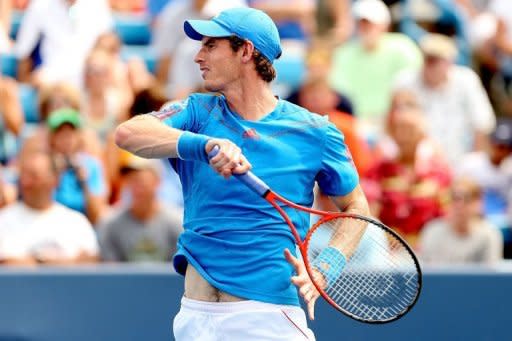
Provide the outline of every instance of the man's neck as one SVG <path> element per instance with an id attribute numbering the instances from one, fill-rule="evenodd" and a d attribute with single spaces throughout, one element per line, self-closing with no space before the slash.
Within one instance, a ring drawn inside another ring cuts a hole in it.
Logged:
<path id="1" fill-rule="evenodd" d="M 53 206 L 54 205 L 54 201 L 50 198 L 46 197 L 38 197 L 32 196 L 27 200 L 28 199 L 23 200 L 23 204 L 27 207 L 33 210 L 39 211 L 43 211 L 47 210 Z"/>
<path id="2" fill-rule="evenodd" d="M 256 121 L 262 118 L 274 110 L 278 101 L 272 92 L 269 85 L 261 80 L 254 82 L 247 82 L 243 83 L 238 86 L 234 86 L 223 93 L 231 110 L 237 113 L 246 120 Z"/>

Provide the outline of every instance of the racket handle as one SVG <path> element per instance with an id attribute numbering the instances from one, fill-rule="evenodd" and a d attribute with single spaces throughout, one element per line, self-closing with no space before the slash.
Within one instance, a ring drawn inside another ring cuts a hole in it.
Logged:
<path id="1" fill-rule="evenodd" d="M 263 198 L 269 190 L 269 186 L 262 180 L 249 170 L 248 172 L 241 174 L 237 174 L 233 173 L 233 176 L 236 178 L 257 194 Z M 208 154 L 208 158 L 209 160 L 215 156 L 220 150 L 219 146 L 215 146 Z"/>

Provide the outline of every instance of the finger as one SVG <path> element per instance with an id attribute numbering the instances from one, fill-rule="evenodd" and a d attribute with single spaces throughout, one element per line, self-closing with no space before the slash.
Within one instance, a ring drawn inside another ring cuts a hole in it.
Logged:
<path id="1" fill-rule="evenodd" d="M 313 290 L 311 290 L 307 292 L 306 293 L 303 297 L 305 302 L 308 304 L 315 298 L 315 294 Z"/>
<path id="2" fill-rule="evenodd" d="M 231 174 L 234 169 L 240 165 L 240 159 L 241 151 L 238 147 L 234 146 L 235 147 L 232 147 L 228 155 L 228 163 L 223 166 L 223 168 L 229 169 L 230 173 Z"/>
<path id="3" fill-rule="evenodd" d="M 291 281 L 294 285 L 299 286 L 301 286 L 308 281 L 308 278 L 304 276 L 300 275 L 302 276 L 293 276 L 291 277 Z"/>
<path id="4" fill-rule="evenodd" d="M 252 166 L 245 157 L 244 155 L 240 155 L 240 162 L 238 166 L 233 169 L 233 173 L 239 174 L 243 174 L 247 173 L 251 168 L 252 170 Z"/>
<path id="5" fill-rule="evenodd" d="M 234 145 L 230 144 L 231 145 L 224 146 L 217 156 L 219 156 L 220 159 L 212 158 L 212 166 L 218 169 L 222 170 L 222 168 L 229 168 L 230 170 L 237 166 L 239 162 L 239 157 L 237 157 L 238 148 Z"/>
<path id="6" fill-rule="evenodd" d="M 291 264 L 293 265 L 297 272 L 300 272 L 298 271 L 300 268 L 300 263 L 298 259 L 294 256 L 293 256 L 291 252 L 286 248 L 284 251 L 284 255 L 286 260 Z"/>
<path id="7" fill-rule="evenodd" d="M 309 284 L 306 284 L 300 287 L 299 291 L 302 297 L 305 297 L 310 291 L 311 288 Z"/>
<path id="8" fill-rule="evenodd" d="M 220 173 L 223 177 L 227 179 L 232 175 L 232 171 L 229 169 L 223 169 Z"/>
<path id="9" fill-rule="evenodd" d="M 207 154 L 210 153 L 210 152 L 214 147 L 219 145 L 218 140 L 212 139 L 210 139 L 205 146 L 205 150 Z"/>
<path id="10" fill-rule="evenodd" d="M 308 313 L 310 320 L 314 320 L 315 318 L 314 313 L 315 307 L 315 303 L 318 297 L 319 296 L 316 296 L 312 298 L 307 304 Z"/>

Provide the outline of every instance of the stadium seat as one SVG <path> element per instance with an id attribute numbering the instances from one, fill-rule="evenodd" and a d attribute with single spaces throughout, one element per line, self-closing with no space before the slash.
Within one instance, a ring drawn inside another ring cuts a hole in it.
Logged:
<path id="1" fill-rule="evenodd" d="M 2 75 L 8 76 L 14 78 L 16 78 L 17 70 L 17 60 L 13 53 L 7 53 L 5 54 L 0 54 L 1 71 Z"/>
<path id="2" fill-rule="evenodd" d="M 122 59 L 126 61 L 133 57 L 142 59 L 145 62 L 146 66 L 150 72 L 154 73 L 156 65 L 156 58 L 154 52 L 150 46 L 144 45 L 126 45 L 122 47 L 121 54 Z"/>
<path id="3" fill-rule="evenodd" d="M 19 84 L 19 93 L 20 99 L 26 122 L 29 123 L 36 123 L 40 121 L 40 118 L 38 108 L 38 96 L 37 92 L 35 88 L 29 85 L 25 84 Z"/>
<path id="4" fill-rule="evenodd" d="M 119 14 L 114 14 L 114 24 L 116 33 L 118 34 L 123 44 L 130 45 L 146 45 L 150 43 L 151 39 L 151 33 L 149 19 L 147 16 L 141 15 Z"/>

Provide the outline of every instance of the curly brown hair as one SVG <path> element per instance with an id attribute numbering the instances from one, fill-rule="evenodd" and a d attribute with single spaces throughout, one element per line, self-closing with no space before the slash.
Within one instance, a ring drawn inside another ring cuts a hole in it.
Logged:
<path id="1" fill-rule="evenodd" d="M 253 53 L 253 57 L 255 65 L 255 68 L 259 76 L 265 81 L 269 83 L 276 78 L 276 71 L 273 66 L 271 62 L 256 49 L 255 49 Z M 244 44 L 245 40 L 237 36 L 230 36 L 228 39 L 231 47 L 234 52 L 237 52 Z"/>

